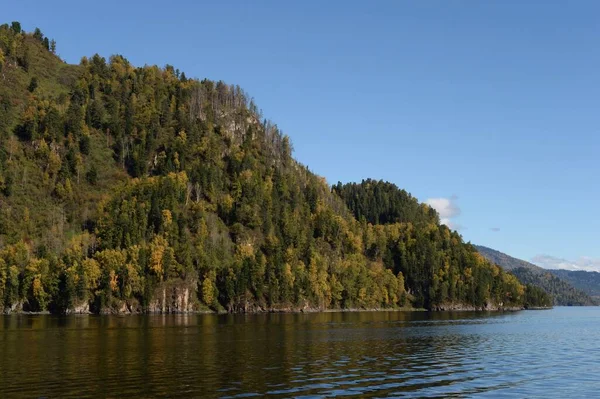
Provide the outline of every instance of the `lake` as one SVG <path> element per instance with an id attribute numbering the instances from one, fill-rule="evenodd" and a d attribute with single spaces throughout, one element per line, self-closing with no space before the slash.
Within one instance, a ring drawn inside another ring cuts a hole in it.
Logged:
<path id="1" fill-rule="evenodd" d="M 53 398 L 114 397 L 210 397 L 237 398 L 257 396 L 276 397 L 326 397 L 339 396 L 382 397 L 585 397 L 597 396 L 600 389 L 600 307 L 560 308 L 510 313 L 448 312 L 381 312 L 233 315 L 72 316 L 22 315 L 0 316 L 0 397 L 49 397 Z"/>

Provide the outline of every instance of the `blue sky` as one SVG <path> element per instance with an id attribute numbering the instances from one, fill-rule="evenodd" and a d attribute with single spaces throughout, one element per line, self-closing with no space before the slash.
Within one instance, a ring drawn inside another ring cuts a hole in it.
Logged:
<path id="1" fill-rule="evenodd" d="M 600 268 L 600 215 L 597 210 L 600 193 L 600 46 L 599 2 L 579 0 L 574 2 L 536 1 L 271 1 L 175 2 L 127 1 L 79 2 L 5 1 L 2 5 L 3 21 L 20 20 L 27 31 L 38 27 L 57 42 L 57 51 L 67 62 L 78 62 L 83 55 L 123 53 L 133 64 L 172 64 L 190 77 L 217 79 L 240 85 L 253 96 L 262 111 L 293 139 L 296 158 L 332 183 L 360 180 L 369 177 L 388 180 L 437 206 L 466 239 L 545 266 Z"/>

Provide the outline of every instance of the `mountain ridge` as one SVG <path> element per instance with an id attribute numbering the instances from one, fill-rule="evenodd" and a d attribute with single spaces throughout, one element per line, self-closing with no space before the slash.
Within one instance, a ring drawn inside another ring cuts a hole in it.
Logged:
<path id="1" fill-rule="evenodd" d="M 572 270 L 560 269 L 549 269 L 547 270 L 560 278 L 568 282 L 575 287 L 589 295 L 597 301 L 600 301 L 600 273 L 595 271 Z"/>
<path id="2" fill-rule="evenodd" d="M 588 294 L 552 271 L 544 269 L 529 262 L 524 261 L 501 252 L 484 246 L 476 245 L 474 246 L 483 256 L 512 273 L 524 284 L 532 284 L 543 289 L 549 294 L 553 296 L 555 305 L 569 306 L 576 305 L 598 305 L 597 300 L 588 295 Z"/>

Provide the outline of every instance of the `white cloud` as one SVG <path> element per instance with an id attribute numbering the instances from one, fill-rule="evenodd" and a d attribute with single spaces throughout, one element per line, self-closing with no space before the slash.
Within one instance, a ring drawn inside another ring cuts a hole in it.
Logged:
<path id="1" fill-rule="evenodd" d="M 456 202 L 458 197 L 454 195 L 448 198 L 440 197 L 442 198 L 431 198 L 426 200 L 425 203 L 435 209 L 438 213 L 440 217 L 440 222 L 448 226 L 449 228 L 457 230 L 463 229 L 463 227 L 450 220 L 461 214 L 461 211 Z"/>
<path id="2" fill-rule="evenodd" d="M 577 260 L 568 260 L 548 255 L 537 255 L 531 259 L 531 262 L 544 268 L 549 269 L 583 270 L 584 271 L 600 271 L 600 259 L 583 256 L 578 258 Z"/>

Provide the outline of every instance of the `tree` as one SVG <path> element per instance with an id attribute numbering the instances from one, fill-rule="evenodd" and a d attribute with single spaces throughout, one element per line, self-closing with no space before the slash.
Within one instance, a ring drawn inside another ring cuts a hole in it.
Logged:
<path id="1" fill-rule="evenodd" d="M 17 60 L 19 64 L 22 68 L 23 68 L 25 72 L 28 72 L 30 67 L 30 57 L 29 50 L 27 47 L 20 58 L 19 56 Z"/>
<path id="2" fill-rule="evenodd" d="M 84 134 L 80 137 L 79 142 L 79 148 L 82 154 L 87 155 L 89 155 L 90 151 L 90 147 L 91 139 L 89 135 L 90 134 Z"/>
<path id="3" fill-rule="evenodd" d="M 50 42 L 50 51 L 54 54 L 56 54 L 56 42 L 53 38 Z"/>
<path id="4" fill-rule="evenodd" d="M 94 259 L 90 258 L 83 259 L 82 265 L 82 270 L 81 272 L 83 280 L 83 286 L 89 295 L 90 295 L 97 286 L 98 286 L 102 271 L 98 262 Z"/>
<path id="5" fill-rule="evenodd" d="M 86 174 L 86 179 L 90 185 L 95 185 L 97 184 L 97 170 L 95 165 L 93 163 L 89 170 Z"/>
<path id="6" fill-rule="evenodd" d="M 215 284 L 216 277 L 216 273 L 214 270 L 210 270 L 205 276 L 202 282 L 201 295 L 202 293 L 202 299 L 205 304 L 211 307 L 215 305 L 215 303 L 218 294 L 218 290 Z"/>
<path id="7" fill-rule="evenodd" d="M 28 181 L 17 187 L 10 198 L 0 198 L 0 285 L 9 304 L 23 303 L 60 312 L 89 300 L 94 311 L 139 306 L 140 310 L 155 301 L 159 287 L 169 301 L 180 301 L 179 293 L 194 287 L 190 295 L 212 309 L 244 310 L 262 308 L 392 308 L 405 305 L 434 309 L 458 303 L 476 307 L 501 304 L 534 306 L 545 299 L 538 291 L 528 289 L 482 258 L 456 233 L 441 225 L 436 212 L 393 184 L 375 180 L 332 186 L 293 159 L 293 144 L 271 121 L 263 121 L 258 108 L 240 88 L 219 82 L 193 80 L 171 67 L 133 67 L 123 56 L 83 58 L 78 67 L 61 64 L 57 57 L 47 56 L 28 61 L 32 37 L 18 37 L 5 26 L 0 26 L 0 45 L 12 62 L 17 56 L 22 67 L 38 76 L 20 77 L 0 87 L 0 190 L 10 195 L 11 177 L 27 175 Z M 34 35 L 54 52 L 56 46 L 37 29 Z M 58 67 L 65 74 L 37 74 Z M 22 238 L 31 244 L 8 245 Z M 30 222 L 22 215 L 26 206 L 30 211 Z M 6 45 L 5 37 L 17 44 Z M 97 139 L 107 144 L 96 146 Z M 79 179 L 84 172 L 86 183 Z"/>
<path id="8" fill-rule="evenodd" d="M 13 183 L 14 183 L 13 179 L 12 174 L 8 174 L 5 178 L 4 183 L 2 190 L 3 194 L 8 197 L 12 195 L 13 189 Z"/>
<path id="9" fill-rule="evenodd" d="M 37 89 L 38 85 L 38 81 L 37 77 L 32 77 L 29 84 L 28 89 L 29 92 L 33 92 Z"/>
<path id="10" fill-rule="evenodd" d="M 151 253 L 150 258 L 150 271 L 162 279 L 162 277 L 166 270 L 164 262 L 165 256 L 168 249 L 168 243 L 164 237 L 160 236 L 156 236 L 153 240 L 150 245 L 150 249 Z"/>
<path id="11" fill-rule="evenodd" d="M 23 276 L 23 286 L 26 291 L 25 293 L 29 309 L 35 311 L 40 311 L 46 309 L 48 298 L 49 296 L 44 285 L 45 276 L 48 272 L 49 266 L 48 260 L 42 259 L 32 259 L 26 267 Z"/>
<path id="12" fill-rule="evenodd" d="M 5 62 L 5 56 L 3 51 L 0 47 L 0 73 L 3 73 L 3 70 Z"/>
<path id="13" fill-rule="evenodd" d="M 39 41 L 43 43 L 44 36 L 40 29 L 36 27 L 33 34 L 33 37 Z"/>
<path id="14" fill-rule="evenodd" d="M 11 24 L 11 28 L 14 33 L 17 34 L 21 33 L 21 26 L 20 22 L 16 21 L 13 21 Z"/>

